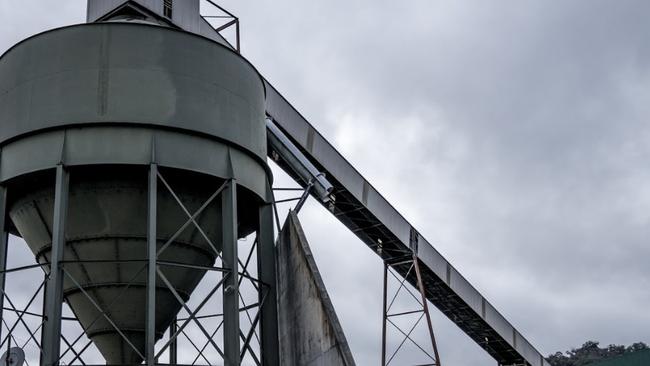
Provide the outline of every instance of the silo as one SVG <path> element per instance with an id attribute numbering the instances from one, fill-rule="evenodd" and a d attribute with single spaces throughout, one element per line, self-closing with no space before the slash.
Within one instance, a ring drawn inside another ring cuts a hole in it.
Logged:
<path id="1" fill-rule="evenodd" d="M 239 354 L 237 287 L 237 239 L 268 226 L 271 176 L 266 161 L 266 128 L 264 120 L 264 82 L 257 72 L 240 54 L 214 40 L 168 26 L 146 22 L 116 21 L 75 25 L 45 32 L 20 42 L 0 57 L 0 177 L 6 209 L 6 230 L 23 238 L 49 276 L 46 286 L 42 365 L 58 363 L 61 304 L 65 300 L 108 364 L 137 364 L 146 358 L 153 365 L 153 343 L 160 339 L 207 270 L 221 257 L 227 274 L 224 278 L 224 357 Z M 110 305 L 110 316 L 102 317 L 103 307 Z M 119 296 L 129 301 L 112 301 Z"/>

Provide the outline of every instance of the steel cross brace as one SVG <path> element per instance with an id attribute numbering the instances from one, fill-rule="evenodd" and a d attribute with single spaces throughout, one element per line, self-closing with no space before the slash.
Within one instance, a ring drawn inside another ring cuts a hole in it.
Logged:
<path id="1" fill-rule="evenodd" d="M 208 345 L 212 345 L 228 365 L 238 365 L 247 352 L 256 364 L 261 365 L 260 356 L 256 355 L 250 344 L 253 334 L 260 344 L 264 342 L 255 331 L 261 319 L 260 310 L 253 319 L 248 310 L 254 307 L 264 308 L 267 296 L 273 287 L 251 276 L 248 268 L 253 254 L 257 249 L 259 258 L 261 247 L 259 243 L 260 232 L 243 264 L 237 253 L 237 213 L 236 182 L 232 179 L 228 180 L 216 190 L 194 214 L 190 213 L 173 189 L 153 164 L 150 171 L 150 191 L 158 189 L 151 180 L 160 180 L 187 216 L 187 220 L 166 243 L 157 250 L 154 264 L 156 268 L 156 278 L 160 278 L 165 285 L 189 314 L 184 323 L 172 333 L 168 342 L 155 354 L 154 359 L 159 358 L 167 348 L 174 347 L 175 341 L 181 334 L 185 334 L 184 329 L 190 322 L 194 322 L 208 339 L 203 348 L 194 347 L 199 353 L 196 360 L 201 357 L 207 361 L 203 352 Z M 196 310 L 191 311 L 160 270 L 160 265 L 169 264 L 158 260 L 158 257 L 188 225 L 194 225 L 223 264 L 222 271 L 225 275 Z M 215 333 L 211 334 L 201 325 L 197 314 L 219 287 L 223 288 L 224 305 L 223 323 L 218 325 L 224 329 L 224 350 L 220 349 L 212 339 Z M 199 214 L 213 201 L 220 196 L 222 197 L 223 235 L 222 253 L 219 252 L 196 220 Z M 245 277 L 260 294 L 260 301 L 253 305 L 247 305 L 238 289 Z M 245 311 L 251 327 L 247 334 L 243 333 L 239 324 L 239 315 L 240 311 Z M 271 352 L 265 364 L 276 365 L 272 360 L 278 357 Z M 277 335 L 271 334 L 271 338 L 277 342 Z M 245 343 L 240 349 L 239 338 Z M 177 354 L 171 348 L 170 356 Z M 273 317 L 267 316 L 273 324 Z M 261 262 L 258 257 L 258 267 Z M 240 274 L 238 267 L 242 268 Z"/>
<path id="2" fill-rule="evenodd" d="M 100 319 L 104 317 L 107 311 L 109 311 L 126 292 L 134 282 L 137 277 L 147 268 L 145 264 L 135 273 L 120 292 L 116 295 L 104 309 L 99 309 L 99 313 L 87 327 L 91 327 Z M 84 335 L 86 333 L 82 332 L 75 339 L 59 357 L 59 363 L 67 353 L 71 351 L 75 354 L 74 347 Z M 78 359 L 83 363 L 84 361 L 80 358 L 92 343 L 92 341 L 89 341 L 69 364 L 73 364 L 74 361 Z M 80 287 L 78 287 L 86 297 L 88 297 L 91 302 L 94 302 L 84 290 Z M 122 337 L 123 336 L 120 330 L 112 323 L 110 323 Z M 72 279 L 73 283 L 78 286 L 77 280 Z M 72 276 L 64 269 L 67 276 L 70 277 Z M 79 261 L 82 262 L 89 262 L 87 261 Z M 125 341 L 129 342 L 126 338 Z"/>
<path id="3" fill-rule="evenodd" d="M 397 355 L 404 344 L 409 341 L 417 347 L 432 362 L 425 365 L 441 366 L 426 297 L 425 290 L 419 266 L 419 261 L 416 254 L 413 253 L 409 255 L 390 259 L 384 261 L 383 304 L 382 339 L 381 362 L 381 366 L 386 366 L 390 364 Z M 420 308 L 415 310 L 392 313 L 390 311 L 402 289 L 406 290 L 410 296 L 414 299 Z M 425 349 L 413 339 L 411 335 L 424 317 L 427 322 L 427 327 L 433 353 L 433 355 Z M 403 338 L 395 350 L 389 356 L 387 353 L 387 330 L 388 323 L 399 331 Z M 415 314 L 422 313 L 408 331 L 402 330 L 391 318 Z M 409 289 L 405 283 L 407 278 L 413 273 L 411 272 L 415 272 L 420 297 L 418 297 Z M 396 291 L 390 300 L 388 298 L 388 282 L 389 274 L 399 281 L 399 285 Z M 391 266 L 403 266 L 410 265 L 405 275 L 400 279 L 394 272 Z"/>
<path id="4" fill-rule="evenodd" d="M 6 309 L 19 315 L 17 319 L 14 323 L 10 329 L 8 326 L 8 335 L 4 338 L 0 344 L 0 349 L 4 346 L 5 342 L 7 342 L 10 336 L 15 329 L 19 323 L 23 325 L 30 334 L 30 339 L 27 341 L 33 340 L 38 348 L 42 349 L 41 345 L 35 338 L 34 334 L 38 330 L 32 332 L 30 328 L 23 319 L 23 315 L 27 314 L 27 310 L 31 305 L 41 291 L 45 284 L 44 280 L 39 286 L 32 296 L 29 300 L 27 304 L 22 311 L 18 310 L 9 297 L 6 293 L 4 289 L 0 289 L 2 295 L 8 302 L 12 309 Z M 3 307 L 3 311 L 5 310 Z"/>
<path id="5" fill-rule="evenodd" d="M 214 252 L 216 257 L 221 259 L 225 263 L 224 258 L 199 224 L 196 219 L 216 198 L 233 186 L 233 181 L 229 180 L 220 186 L 202 205 L 197 211 L 191 214 L 171 186 L 159 171 L 157 165 L 152 163 L 149 170 L 149 191 L 148 268 L 147 351 L 147 365 L 153 366 L 161 354 L 170 346 L 170 361 L 175 363 L 177 339 L 189 322 L 194 321 L 217 351 L 221 357 L 227 359 L 232 358 L 232 351 L 229 355 L 227 347 L 225 352 L 215 343 L 202 325 L 195 317 L 196 313 L 203 307 L 216 291 L 232 277 L 236 270 L 221 268 L 224 273 L 224 277 L 204 300 L 194 312 L 188 308 L 186 303 L 169 282 L 158 266 L 165 264 L 158 260 L 161 253 L 170 246 L 189 224 L 194 226 Z M 157 278 L 160 278 L 168 289 L 190 315 L 189 319 L 171 335 L 169 340 L 156 354 L 155 345 L 155 288 Z M 158 192 L 157 183 L 159 179 L 188 218 L 179 229 L 157 250 L 157 234 L 156 225 L 157 209 L 156 205 Z M 224 205 L 223 210 L 237 210 L 236 207 Z M 224 256 L 228 246 L 224 241 Z M 236 211 L 234 218 L 235 222 L 233 226 L 236 230 Z M 236 246 L 236 231 L 234 237 Z M 237 348 L 236 356 L 240 352 Z M 236 361 L 236 366 L 240 363 Z"/>
<path id="6" fill-rule="evenodd" d="M 174 348 L 179 335 L 185 334 L 184 328 L 191 322 L 199 323 L 197 313 L 220 288 L 224 291 L 224 314 L 219 314 L 223 318 L 213 334 L 204 333 L 209 342 L 202 348 L 195 347 L 199 353 L 193 364 L 201 357 L 207 360 L 203 350 L 210 344 L 216 347 L 228 366 L 240 364 L 242 358 L 248 353 L 257 365 L 277 366 L 277 312 L 275 301 L 266 301 L 275 298 L 274 260 L 263 261 L 274 265 L 261 264 L 260 257 L 274 251 L 273 242 L 273 204 L 265 204 L 260 209 L 260 227 L 257 238 L 243 263 L 237 255 L 237 239 L 236 182 L 231 179 L 226 181 L 194 213 L 190 213 L 161 173 L 153 162 L 149 167 L 149 180 L 148 187 L 149 205 L 147 258 L 127 261 L 143 263 L 141 269 L 107 305 L 98 305 L 66 268 L 66 264 L 124 262 L 119 260 L 64 260 L 62 253 L 65 245 L 65 221 L 67 217 L 67 206 L 69 179 L 69 171 L 61 163 L 56 170 L 55 201 L 52 236 L 52 262 L 7 269 L 7 237 L 4 226 L 0 227 L 0 234 L 5 234 L 0 244 L 0 306 L 6 303 L 11 307 L 6 309 L 17 314 L 17 319 L 11 327 L 2 317 L 2 322 L 9 331 L 0 344 L 6 343 L 14 329 L 21 324 L 26 327 L 31 336 L 27 342 L 34 341 L 38 347 L 43 346 L 41 353 L 41 365 L 58 365 L 70 352 L 73 357 L 69 364 L 88 364 L 82 358 L 93 342 L 88 342 L 77 350 L 77 345 L 85 333 L 70 341 L 61 333 L 61 320 L 77 320 L 74 318 L 64 318 L 61 313 L 64 298 L 62 282 L 65 277 L 88 299 L 99 313 L 90 325 L 103 318 L 111 325 L 130 347 L 150 365 L 157 364 L 159 358 L 166 349 Z M 155 350 L 155 281 L 160 278 L 180 302 L 182 299 L 159 269 L 163 266 L 175 266 L 223 272 L 223 276 L 200 306 L 192 311 L 183 303 L 190 316 L 180 328 L 175 325 L 169 340 L 160 350 Z M 144 354 L 135 347 L 107 313 L 143 271 L 147 271 L 147 342 Z M 190 264 L 159 260 L 159 256 L 189 225 L 193 225 L 224 264 L 223 268 L 198 266 Z M 4 280 L 7 273 L 36 268 L 44 269 L 45 265 L 53 268 L 23 310 L 16 307 L 4 292 Z M 161 246 L 157 246 L 156 223 L 158 184 L 159 180 L 170 193 L 187 216 L 186 222 Z M 224 236 L 221 241 L 232 245 L 225 245 L 221 254 L 195 219 L 218 197 L 222 198 Z M 247 306 L 238 288 L 244 279 L 249 280 L 259 295 L 259 301 Z M 44 315 L 31 314 L 27 310 L 44 286 Z M 25 314 L 40 316 L 44 320 L 34 332 L 23 320 Z M 223 352 L 212 339 L 221 328 L 235 336 L 226 336 Z M 0 185 L 0 221 L 4 224 L 6 217 L 5 204 L 6 188 Z M 254 278 L 248 270 L 254 251 L 258 251 L 258 278 Z M 239 327 L 239 315 L 245 311 L 251 328 L 245 332 Z M 256 354 L 251 345 L 252 338 L 260 344 L 260 356 Z M 40 344 L 34 337 L 42 326 L 42 340 Z M 170 354 L 171 365 L 176 363 L 174 349 Z M 249 311 L 255 307 L 259 309 L 254 316 Z M 261 328 L 261 337 L 256 331 Z M 62 341 L 65 349 L 59 348 Z"/>

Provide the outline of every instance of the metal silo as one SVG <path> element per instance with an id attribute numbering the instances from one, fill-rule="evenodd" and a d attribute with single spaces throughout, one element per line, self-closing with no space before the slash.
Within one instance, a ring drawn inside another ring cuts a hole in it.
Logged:
<path id="1" fill-rule="evenodd" d="M 219 42 L 157 22 L 116 15 L 107 21 L 65 27 L 38 34 L 15 45 L 0 58 L 0 175 L 6 211 L 5 230 L 23 238 L 48 276 L 46 287 L 41 364 L 58 364 L 62 301 L 66 301 L 84 329 L 109 364 L 154 364 L 154 343 L 160 339 L 207 270 L 212 270 L 218 255 L 223 261 L 224 358 L 227 364 L 238 364 L 240 349 L 237 258 L 237 240 L 257 230 L 260 247 L 272 229 L 269 186 L 271 177 L 266 161 L 265 89 L 263 79 L 242 56 Z M 260 269 L 273 280 L 273 251 L 267 259 L 259 255 Z M 273 326 L 273 311 L 263 322 Z M 193 8 L 199 1 L 187 1 Z M 268 261 L 271 271 L 263 270 Z"/>

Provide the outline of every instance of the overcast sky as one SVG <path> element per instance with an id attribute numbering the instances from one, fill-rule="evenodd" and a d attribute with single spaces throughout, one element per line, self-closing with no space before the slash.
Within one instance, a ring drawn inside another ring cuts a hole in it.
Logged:
<path id="1" fill-rule="evenodd" d="M 424 0 L 394 1 L 363 0 L 343 1 L 222 0 L 222 4 L 241 17 L 243 53 L 372 184 L 544 355 L 579 345 L 588 339 L 619 344 L 650 340 L 650 164 L 650 2 L 643 0 L 496 1 Z M 313 201 L 300 214 L 358 365 L 378 364 L 381 332 L 381 263 L 373 253 Z M 85 21 L 85 1 L 0 0 L 0 53 L 22 38 L 53 27 Z M 435 310 L 434 323 L 443 362 L 448 365 L 493 365 L 494 361 Z"/>

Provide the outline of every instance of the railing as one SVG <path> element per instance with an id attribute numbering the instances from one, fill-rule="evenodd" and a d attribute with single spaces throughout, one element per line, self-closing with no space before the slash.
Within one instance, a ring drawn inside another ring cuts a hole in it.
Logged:
<path id="1" fill-rule="evenodd" d="M 239 18 L 213 1 L 214 0 L 202 0 L 201 6 L 205 5 L 209 8 L 208 13 L 201 12 L 201 15 L 216 32 L 223 36 L 226 41 L 239 53 L 241 52 L 240 41 L 240 25 Z M 235 34 L 235 39 L 234 44 L 225 37 L 223 33 L 225 30 L 234 28 Z"/>

